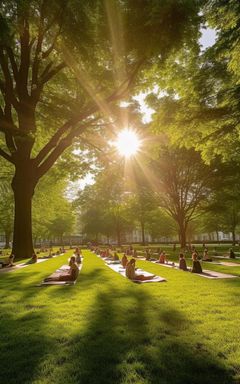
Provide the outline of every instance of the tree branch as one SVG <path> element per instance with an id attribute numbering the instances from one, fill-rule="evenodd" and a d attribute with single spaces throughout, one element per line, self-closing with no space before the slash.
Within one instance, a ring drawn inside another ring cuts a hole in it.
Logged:
<path id="1" fill-rule="evenodd" d="M 16 109 L 18 108 L 18 104 L 19 104 L 14 94 L 13 83 L 11 75 L 9 69 L 8 64 L 8 60 L 5 55 L 2 46 L 0 46 L 0 63 L 3 73 L 5 80 L 5 84 L 2 80 L 0 86 L 2 94 L 7 105 L 7 103 L 9 103 L 13 104 Z"/>
<path id="2" fill-rule="evenodd" d="M 12 68 L 15 81 L 16 84 L 18 80 L 18 69 L 15 59 L 13 51 L 11 47 L 10 46 L 6 46 L 5 49 L 8 55 Z"/>
<path id="3" fill-rule="evenodd" d="M 41 77 L 41 84 L 43 85 L 47 82 L 59 72 L 64 68 L 66 67 L 66 63 L 63 62 L 59 64 L 51 70 L 47 70 L 46 74 L 45 72 L 47 68 L 46 67 Z"/>
<path id="4" fill-rule="evenodd" d="M 13 158 L 7 153 L 3 150 L 0 148 L 0 156 L 1 156 L 5 159 L 13 164 L 14 164 Z"/>
<path id="5" fill-rule="evenodd" d="M 84 129 L 88 126 L 95 120 L 97 120 L 97 118 L 88 122 L 77 129 L 70 131 L 65 138 L 61 138 L 68 130 L 73 128 L 81 120 L 83 120 L 100 110 L 98 105 L 95 105 L 87 107 L 85 112 L 83 112 L 79 115 L 74 116 L 61 127 L 57 131 L 46 145 L 40 151 L 34 160 L 34 162 L 38 167 L 38 177 L 40 178 L 54 163 L 57 159 L 68 146 L 70 146 L 73 139 L 74 138 L 84 131 Z M 115 101 L 123 97 L 123 96 L 128 90 L 138 69 L 143 62 L 143 60 L 138 64 L 129 78 L 123 82 L 123 84 L 114 92 L 108 97 L 103 101 L 109 103 Z M 45 157 L 47 157 L 44 162 Z"/>

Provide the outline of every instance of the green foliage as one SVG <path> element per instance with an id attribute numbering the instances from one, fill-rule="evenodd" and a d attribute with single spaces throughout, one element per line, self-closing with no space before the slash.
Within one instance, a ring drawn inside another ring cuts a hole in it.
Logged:
<path id="1" fill-rule="evenodd" d="M 148 215 L 148 219 L 146 223 L 146 229 L 147 231 L 150 235 L 153 241 L 160 238 L 170 238 L 177 235 L 177 231 L 176 224 L 172 218 L 168 216 L 164 210 L 165 209 L 158 208 L 154 210 L 150 210 Z"/>
<path id="2" fill-rule="evenodd" d="M 99 174 L 94 185 L 87 186 L 83 191 L 79 193 L 79 197 L 75 202 L 75 204 L 79 210 L 83 227 L 83 232 L 89 235 L 93 235 L 96 239 L 100 233 L 108 237 L 113 236 L 119 243 L 121 240 L 121 236 L 134 225 L 128 214 L 128 207 L 126 203 L 126 195 L 124 189 L 123 175 L 121 175 L 121 165 L 112 165 L 111 167 Z"/>
<path id="3" fill-rule="evenodd" d="M 212 180 L 213 170 L 203 163 L 199 154 L 192 149 L 176 148 L 169 146 L 162 146 L 159 150 L 158 157 L 152 161 L 152 167 L 157 178 L 156 194 L 158 199 L 158 203 L 164 210 L 177 224 L 179 236 L 182 246 L 185 246 L 186 240 L 186 233 L 189 222 L 193 220 L 196 216 L 199 209 L 207 199 L 209 193 Z"/>
<path id="4" fill-rule="evenodd" d="M 171 141 L 178 146 L 194 147 L 201 152 L 205 161 L 210 163 L 212 159 L 220 157 L 225 161 L 239 161 L 239 105 L 239 67 L 236 63 L 240 61 L 239 46 L 239 2 L 234 0 L 227 2 L 220 0 L 206 1 L 203 10 L 203 20 L 217 31 L 216 44 L 202 52 L 198 49 L 185 50 L 178 52 L 176 56 L 168 58 L 166 65 L 162 68 L 155 66 L 150 74 L 150 78 L 155 80 L 155 84 L 159 86 L 159 91 L 148 97 L 149 104 L 155 109 L 153 128 L 157 132 L 161 131 L 167 133 Z"/>
<path id="5" fill-rule="evenodd" d="M 52 237 L 62 238 L 63 234 L 69 234 L 73 228 L 75 222 L 72 204 L 66 199 L 66 189 L 68 181 L 63 174 L 60 180 L 57 170 L 53 170 L 42 179 L 37 187 L 33 202 L 33 237 L 36 239 Z"/>
<path id="6" fill-rule="evenodd" d="M 216 29 L 218 33 L 217 37 L 216 50 L 217 55 L 228 64 L 228 69 L 234 73 L 239 83 L 240 77 L 239 63 L 240 57 L 240 45 L 239 41 L 240 27 L 240 5 L 238 0 L 232 0 L 228 2 L 221 0 L 213 0 L 209 1 L 206 1 L 205 7 L 205 16 L 210 26 Z"/>
<path id="7" fill-rule="evenodd" d="M 215 230 L 221 230 L 225 232 L 232 232 L 233 242 L 235 242 L 235 237 L 236 231 L 240 225 L 240 212 L 239 189 L 240 188 L 239 181 L 239 168 L 238 164 L 231 163 L 233 164 L 229 165 L 223 165 L 218 168 L 215 173 L 216 173 L 209 200 L 207 205 L 205 208 L 207 215 L 205 221 L 209 220 L 209 216 L 213 215 L 213 219 L 210 220 L 210 226 L 213 224 L 212 221 L 215 220 Z"/>

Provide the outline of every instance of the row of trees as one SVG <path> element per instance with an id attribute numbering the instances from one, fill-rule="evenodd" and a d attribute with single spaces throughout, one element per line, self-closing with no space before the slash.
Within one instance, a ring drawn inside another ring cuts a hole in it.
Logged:
<path id="1" fill-rule="evenodd" d="M 140 167 L 138 162 L 144 161 L 140 153 L 130 166 L 135 169 L 131 174 L 131 179 L 123 174 L 123 164 L 113 165 L 99 174 L 94 185 L 89 186 L 84 190 L 80 192 L 75 204 L 78 208 L 83 226 L 82 230 L 91 238 L 97 240 L 99 235 L 114 238 L 120 244 L 124 234 L 136 228 L 140 229 L 142 234 L 142 243 L 145 243 L 145 232 L 149 233 L 153 240 L 166 237 L 172 237 L 177 235 L 182 246 L 186 246 L 187 236 L 190 241 L 193 234 L 207 233 L 223 231 L 232 233 L 233 242 L 235 242 L 235 236 L 240 224 L 240 207 L 238 194 L 240 169 L 236 164 L 226 165 L 216 161 L 211 165 L 206 165 L 199 154 L 192 149 L 177 148 L 166 146 L 161 146 L 156 155 L 149 160 L 145 167 Z"/>

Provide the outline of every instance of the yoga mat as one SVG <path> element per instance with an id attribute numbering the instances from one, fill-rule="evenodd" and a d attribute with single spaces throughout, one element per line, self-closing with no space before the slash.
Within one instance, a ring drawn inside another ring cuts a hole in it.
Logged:
<path id="1" fill-rule="evenodd" d="M 143 280 L 145 281 L 137 280 L 129 280 L 139 284 L 146 283 L 163 282 L 167 280 L 159 276 L 155 276 L 153 279 L 149 280 Z M 126 278 L 125 271 L 125 269 L 121 266 L 117 265 L 113 265 L 105 264 L 114 271 L 120 274 L 124 277 Z M 139 274 L 141 274 L 145 276 L 151 276 L 152 274 L 153 273 L 149 273 L 138 268 L 137 269 L 136 273 Z"/>

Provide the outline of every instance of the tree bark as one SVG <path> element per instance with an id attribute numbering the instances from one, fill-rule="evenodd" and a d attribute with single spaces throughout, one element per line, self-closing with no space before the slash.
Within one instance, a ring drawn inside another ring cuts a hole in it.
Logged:
<path id="1" fill-rule="evenodd" d="M 181 248 L 185 248 L 186 246 L 186 234 L 187 226 L 186 224 L 182 222 L 178 222 L 179 228 L 179 240 L 181 247 Z"/>
<path id="2" fill-rule="evenodd" d="M 235 246 L 236 242 L 236 238 L 235 229 L 232 229 L 232 245 Z"/>
<path id="3" fill-rule="evenodd" d="M 14 222 L 14 226 L 13 245 L 12 252 L 15 256 L 15 259 L 31 258 L 34 253 L 33 241 L 32 236 L 32 198 L 34 193 L 34 189 L 36 184 L 33 177 L 31 168 L 22 165 L 16 168 L 15 174 L 12 183 L 12 187 L 14 195 L 15 209 Z"/>

